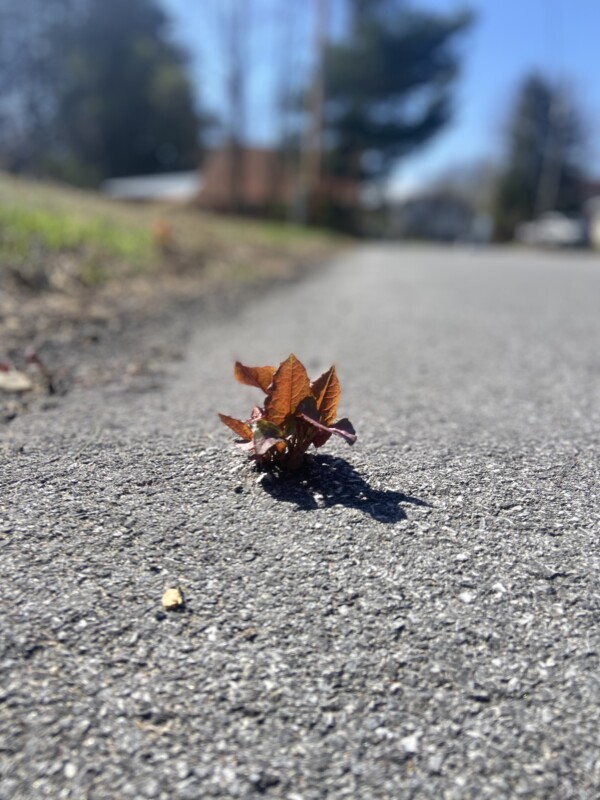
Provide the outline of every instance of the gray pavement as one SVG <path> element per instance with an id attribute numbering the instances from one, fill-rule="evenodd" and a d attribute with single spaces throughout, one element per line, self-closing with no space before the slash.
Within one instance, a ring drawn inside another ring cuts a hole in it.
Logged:
<path id="1" fill-rule="evenodd" d="M 0 445 L 0 799 L 32 798 L 284 798 L 298 800 L 390 798 L 594 800 L 600 796 L 600 525 L 598 474 L 600 427 L 600 260 L 592 255 L 367 247 L 293 286 L 280 287 L 234 313 L 198 315 L 185 361 L 172 365 L 162 389 L 130 379 L 100 390 L 74 393 L 54 408 L 24 416 L 2 430 Z M 216 412 L 244 416 L 258 395 L 232 381 L 232 362 L 267 363 L 284 359 L 292 350 L 315 375 L 335 361 L 342 385 L 341 413 L 350 417 L 360 436 L 354 449 L 337 442 L 323 449 L 307 473 L 296 479 L 264 478 L 236 451 Z M 163 612 L 161 594 L 170 583 L 181 585 L 187 602 L 182 612 Z"/>

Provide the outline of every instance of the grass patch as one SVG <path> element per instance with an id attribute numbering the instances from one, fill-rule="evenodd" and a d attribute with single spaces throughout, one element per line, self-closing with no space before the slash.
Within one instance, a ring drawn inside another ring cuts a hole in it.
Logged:
<path id="1" fill-rule="evenodd" d="M 23 180 L 0 172 L 0 270 L 4 267 L 23 273 L 48 274 L 66 256 L 75 279 L 85 285 L 94 286 L 105 283 L 115 277 L 127 277 L 169 268 L 188 273 L 203 270 L 218 271 L 224 279 L 245 282 L 260 278 L 277 264 L 316 260 L 339 248 L 343 240 L 336 235 L 283 223 L 217 216 L 190 206 L 124 203 L 111 200 L 99 194 L 66 187 Z M 169 229 L 168 246 L 156 236 L 157 224 Z"/>
<path id="2" fill-rule="evenodd" d="M 156 263 L 156 255 L 151 230 L 143 225 L 120 220 L 114 214 L 88 203 L 87 194 L 23 181 L 0 174 L 0 266 L 8 266 L 15 270 L 43 272 L 62 254 L 68 254 L 77 262 L 79 279 L 84 283 L 94 284 L 105 281 L 118 266 L 120 272 L 125 264 L 130 272 L 150 268 Z"/>
<path id="3" fill-rule="evenodd" d="M 10 261 L 23 262 L 30 257 L 32 250 L 41 250 L 52 252 L 78 251 L 87 256 L 125 259 L 132 263 L 146 263 L 153 257 L 152 236 L 147 232 L 117 225 L 112 221 L 100 218 L 87 218 L 58 210 L 24 207 L 13 204 L 8 205 L 0 204 L 0 253 Z"/>

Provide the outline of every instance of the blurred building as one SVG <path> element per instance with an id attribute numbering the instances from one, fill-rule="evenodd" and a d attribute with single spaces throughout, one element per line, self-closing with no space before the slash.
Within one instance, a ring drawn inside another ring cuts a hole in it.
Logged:
<path id="1" fill-rule="evenodd" d="M 517 228 L 515 234 L 515 239 L 524 244 L 537 246 L 558 247 L 581 247 L 590 246 L 600 250 L 600 181 L 586 180 L 583 185 L 584 200 L 582 213 L 571 215 L 556 211 L 549 211 L 532 220 L 520 224 Z"/>
<path id="2" fill-rule="evenodd" d="M 293 190 L 293 179 L 289 171 L 275 152 L 267 149 L 244 148 L 236 152 L 231 148 L 224 147 L 207 155 L 202 172 L 203 178 L 203 186 L 198 198 L 201 206 L 211 210 L 223 212 L 242 209 L 256 213 L 275 204 L 288 202 Z"/>
<path id="3" fill-rule="evenodd" d="M 477 214 L 470 204 L 460 196 L 449 192 L 436 191 L 422 193 L 392 204 L 390 208 L 389 225 L 389 235 L 394 238 L 438 241 L 442 242 L 465 241 L 479 241 L 483 243 L 488 242 L 491 234 L 491 224 L 482 214 Z"/>
<path id="4" fill-rule="evenodd" d="M 276 213 L 287 217 L 302 204 L 318 205 L 324 216 L 327 210 L 333 208 L 339 213 L 353 213 L 359 207 L 359 182 L 326 174 L 320 178 L 318 197 L 308 198 L 303 190 L 299 166 L 288 159 L 279 151 L 265 148 L 242 148 L 236 151 L 226 146 L 207 155 L 198 171 L 123 177 L 106 180 L 101 187 L 102 192 L 115 199 L 133 201 L 193 202 L 207 210 L 226 213 L 242 213 L 260 216 L 267 216 Z"/>
<path id="5" fill-rule="evenodd" d="M 259 215 L 278 209 L 289 209 L 297 203 L 302 190 L 298 165 L 290 162 L 280 151 L 264 148 L 244 148 L 237 152 L 231 148 L 224 147 L 207 156 L 202 171 L 202 186 L 199 196 L 199 203 L 204 208 L 220 212 L 239 211 Z M 358 203 L 359 189 L 357 182 L 325 174 L 320 181 L 319 202 L 353 210 Z"/>
<path id="6" fill-rule="evenodd" d="M 515 239 L 523 244 L 553 247 L 582 247 L 588 243 L 588 226 L 585 219 L 578 217 L 570 217 L 563 213 L 554 211 L 543 214 L 535 220 L 522 223 L 516 227 Z"/>
<path id="7" fill-rule="evenodd" d="M 136 201 L 192 202 L 198 198 L 202 187 L 202 178 L 198 171 L 191 172 L 169 173 L 152 175 L 115 178 L 104 181 L 101 187 L 102 192 L 114 199 Z"/>
<path id="8" fill-rule="evenodd" d="M 588 219 L 588 227 L 589 241 L 591 246 L 600 251 L 600 193 L 598 196 L 589 200 L 586 206 L 586 211 Z"/>
<path id="9" fill-rule="evenodd" d="M 586 194 L 585 212 L 588 223 L 589 244 L 596 249 L 600 251 L 600 180 L 595 181 L 588 181 L 585 186 Z"/>

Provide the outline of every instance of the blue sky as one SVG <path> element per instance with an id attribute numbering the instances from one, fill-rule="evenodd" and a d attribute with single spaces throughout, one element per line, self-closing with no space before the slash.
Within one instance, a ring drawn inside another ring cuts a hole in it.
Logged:
<path id="1" fill-rule="evenodd" d="M 566 83 L 573 91 L 590 127 L 589 157 L 591 173 L 600 177 L 600 2 L 596 0 L 475 0 L 470 4 L 477 14 L 477 22 L 466 43 L 463 73 L 458 87 L 455 122 L 425 150 L 399 169 L 397 179 L 400 184 L 409 184 L 434 175 L 453 163 L 479 157 L 496 157 L 502 146 L 502 133 L 515 88 L 526 72 L 537 68 Z M 461 5 L 451 0 L 429 0 L 428 7 L 449 11 Z"/>
<path id="2" fill-rule="evenodd" d="M 456 113 L 453 123 L 423 150 L 399 166 L 393 180 L 395 190 L 402 192 L 432 178 L 454 165 L 478 159 L 497 157 L 502 146 L 502 132 L 516 84 L 528 71 L 538 69 L 567 83 L 573 91 L 590 127 L 589 173 L 600 178 L 600 0 L 466 0 L 423 0 L 415 5 L 448 13 L 466 5 L 475 11 L 477 20 L 463 47 L 463 69 L 456 93 Z M 162 0 L 174 19 L 174 33 L 192 55 L 194 73 L 202 86 L 205 102 L 217 110 L 222 106 L 224 69 L 220 62 L 214 24 L 218 10 L 228 0 Z M 276 115 L 268 88 L 273 82 L 273 39 L 267 27 L 256 24 L 251 53 L 254 65 L 251 90 L 255 112 L 249 123 L 249 136 L 254 142 L 265 143 L 273 133 Z M 288 0 L 296 15 L 292 40 L 295 44 L 290 59 L 290 70 L 295 75 L 301 75 L 310 59 L 306 43 L 310 28 L 310 0 Z M 331 0 L 334 29 L 340 25 L 341 0 Z M 273 0 L 254 0 L 266 8 L 273 7 Z"/>

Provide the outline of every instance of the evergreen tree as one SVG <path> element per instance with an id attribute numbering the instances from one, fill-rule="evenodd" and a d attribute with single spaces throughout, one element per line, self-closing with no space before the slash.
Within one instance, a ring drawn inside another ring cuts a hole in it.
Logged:
<path id="1" fill-rule="evenodd" d="M 459 37 L 469 26 L 472 17 L 466 11 L 448 16 L 421 11 L 396 0 L 351 0 L 352 22 L 350 35 L 344 42 L 328 44 L 325 59 L 325 106 L 324 135 L 331 168 L 339 174 L 363 181 L 385 177 L 395 162 L 427 142 L 447 124 L 451 116 L 451 90 L 458 73 L 459 59 L 455 46 Z"/>
<path id="2" fill-rule="evenodd" d="M 195 111 L 191 84 L 186 74 L 183 54 L 169 41 L 166 15 L 152 0 L 93 0 L 72 33 L 71 43 L 66 51 L 65 72 L 67 79 L 60 106 L 60 122 L 66 149 L 84 164 L 94 169 L 98 177 L 151 173 L 196 166 L 198 155 L 198 119 Z"/>
<path id="3" fill-rule="evenodd" d="M 48 152 L 55 145 L 58 95 L 62 84 L 60 56 L 64 50 L 63 33 L 77 0 L 0 0 L 0 166 L 15 172 L 38 172 Z"/>
<path id="4" fill-rule="evenodd" d="M 540 76 L 533 75 L 526 78 L 520 87 L 509 123 L 505 163 L 498 182 L 495 201 L 496 236 L 500 239 L 511 239 L 519 223 L 531 220 L 543 212 L 554 210 L 570 213 L 580 212 L 582 204 L 583 123 L 566 91 Z"/>
<path id="5" fill-rule="evenodd" d="M 0 36 L 0 62 L 13 51 L 20 53 L 10 87 L 0 87 L 0 147 L 8 168 L 52 174 L 81 183 L 95 183 L 106 177 L 192 168 L 198 164 L 200 124 L 183 52 L 170 40 L 167 16 L 154 0 L 22 0 L 27 13 L 10 12 L 10 36 L 3 42 Z M 12 0 L 0 0 L 0 20 L 3 7 L 10 9 Z"/>

